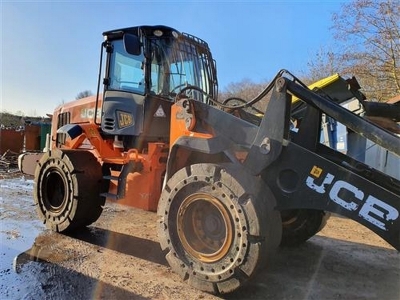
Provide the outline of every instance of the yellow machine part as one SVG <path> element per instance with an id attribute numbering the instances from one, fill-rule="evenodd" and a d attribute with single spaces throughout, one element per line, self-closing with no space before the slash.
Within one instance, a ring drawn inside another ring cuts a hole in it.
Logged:
<path id="1" fill-rule="evenodd" d="M 338 73 L 337 73 L 330 76 L 317 81 L 308 86 L 309 89 L 312 90 L 315 88 L 321 89 L 325 87 L 329 86 L 338 81 L 341 79 L 343 80 L 344 84 L 347 84 L 343 78 L 342 79 Z M 298 102 L 300 98 L 293 96 L 292 100 L 292 104 Z"/>

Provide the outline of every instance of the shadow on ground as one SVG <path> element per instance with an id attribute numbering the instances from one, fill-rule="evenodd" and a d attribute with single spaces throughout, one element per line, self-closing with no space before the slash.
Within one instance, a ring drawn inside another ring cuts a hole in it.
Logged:
<path id="1" fill-rule="evenodd" d="M 49 254 L 46 248 L 42 248 L 34 244 L 30 249 L 18 255 L 14 260 L 14 271 L 19 275 L 14 278 L 14 282 L 7 285 L 7 289 L 2 291 L 3 296 L 9 299 L 66 299 L 70 300 L 79 299 L 134 299 L 141 300 L 147 299 L 132 292 L 83 274 L 72 269 L 64 267 L 58 263 L 50 262 Z"/>
<path id="2" fill-rule="evenodd" d="M 259 275 L 242 288 L 234 293 L 221 296 L 226 299 L 400 299 L 400 254 L 395 250 L 350 242 L 320 236 L 316 236 L 298 248 L 282 248 L 270 262 L 267 268 L 261 271 Z M 164 266 L 168 266 L 158 243 L 145 239 L 95 227 L 89 227 L 83 231 L 67 235 L 47 232 L 37 237 L 32 248 L 15 257 L 14 265 L 15 271 L 21 275 L 16 286 L 20 286 L 18 291 L 13 287 L 9 287 L 7 293 L 11 295 L 17 294 L 29 299 L 45 298 L 64 299 L 78 299 L 92 298 L 121 299 L 146 299 L 140 296 L 118 287 L 85 275 L 72 269 L 61 266 L 57 261 L 71 260 L 71 256 L 65 259 L 66 250 L 58 249 L 60 257 L 54 256 L 54 248 L 45 245 L 55 239 L 70 239 L 75 242 L 88 243 L 90 247 L 105 248 L 126 255 L 134 257 Z M 72 255 L 81 256 L 80 250 Z M 91 255 L 88 251 L 85 255 Z"/>

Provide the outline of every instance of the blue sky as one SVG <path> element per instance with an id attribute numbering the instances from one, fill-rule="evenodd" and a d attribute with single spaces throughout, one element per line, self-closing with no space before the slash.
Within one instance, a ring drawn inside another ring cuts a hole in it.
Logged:
<path id="1" fill-rule="evenodd" d="M 208 42 L 217 63 L 220 90 L 224 89 L 229 83 L 238 82 L 246 78 L 256 82 L 269 80 L 283 67 L 298 75 L 307 69 L 307 64 L 321 47 L 329 46 L 332 42 L 331 23 L 332 14 L 340 9 L 341 1 L 294 0 L 278 1 L 137 1 L 36 1 L 0 0 L 1 22 L 1 53 L 0 67 L 1 95 L 0 110 L 14 113 L 21 111 L 26 115 L 42 116 L 53 111 L 59 104 L 73 100 L 78 93 L 85 90 L 96 91 L 100 45 L 103 31 L 119 28 L 141 25 L 166 25 L 199 37 Z"/>

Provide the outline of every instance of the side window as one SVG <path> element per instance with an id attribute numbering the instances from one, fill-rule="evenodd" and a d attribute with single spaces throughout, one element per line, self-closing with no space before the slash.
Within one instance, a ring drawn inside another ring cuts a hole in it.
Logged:
<path id="1" fill-rule="evenodd" d="M 114 50 L 111 57 L 110 73 L 109 75 L 110 79 L 110 83 L 109 88 L 115 90 L 120 90 L 133 92 L 137 93 L 144 94 L 145 89 L 144 80 L 144 76 L 143 63 L 144 59 L 143 55 L 135 56 L 136 55 L 131 55 L 125 52 L 122 41 L 120 40 L 113 42 Z"/>
<path id="2" fill-rule="evenodd" d="M 193 72 L 193 62 L 189 61 L 181 61 L 170 65 L 170 91 L 175 90 L 179 87 L 183 88 L 185 85 L 190 84 L 194 85 Z"/>
<path id="3" fill-rule="evenodd" d="M 205 71 L 201 62 L 197 61 L 194 57 L 193 60 L 187 60 L 179 61 L 170 65 L 170 91 L 178 92 L 186 86 L 190 85 L 198 87 L 204 91 L 205 93 L 209 93 L 209 88 Z M 190 91 L 190 96 L 194 99 L 205 102 L 206 100 L 206 96 L 198 91 L 194 89 Z"/>
<path id="4" fill-rule="evenodd" d="M 156 63 L 152 62 L 151 69 L 151 81 L 150 91 L 154 93 L 154 94 L 158 94 L 161 93 L 162 81 L 162 76 L 159 75 L 162 74 L 162 66 Z"/>

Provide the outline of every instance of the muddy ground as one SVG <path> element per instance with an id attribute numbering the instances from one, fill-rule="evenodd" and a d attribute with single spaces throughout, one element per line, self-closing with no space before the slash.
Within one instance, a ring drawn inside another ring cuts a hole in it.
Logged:
<path id="1" fill-rule="evenodd" d="M 86 230 L 73 235 L 64 235 L 50 232 L 37 220 L 32 197 L 32 180 L 18 176 L 12 179 L 0 179 L 0 232 L 1 240 L 0 263 L 0 299 L 176 299 L 362 299 L 400 299 L 400 254 L 377 236 L 363 227 L 347 219 L 332 217 L 323 231 L 299 248 L 280 249 L 267 268 L 249 284 L 235 293 L 221 296 L 214 296 L 198 291 L 183 283 L 179 277 L 170 270 L 158 244 L 156 234 L 156 214 L 114 204 L 108 203 L 101 218 Z"/>

